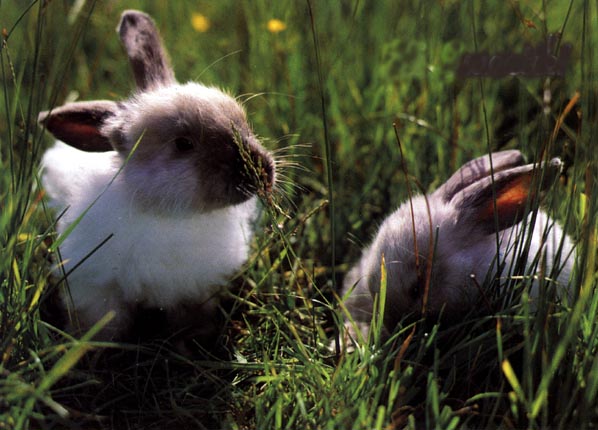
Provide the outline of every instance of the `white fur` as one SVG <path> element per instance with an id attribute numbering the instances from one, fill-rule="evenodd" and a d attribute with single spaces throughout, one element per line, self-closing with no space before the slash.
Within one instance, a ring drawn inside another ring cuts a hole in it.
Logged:
<path id="1" fill-rule="evenodd" d="M 256 197 L 241 204 L 205 213 L 189 212 L 164 216 L 146 212 L 134 203 L 118 171 L 123 161 L 116 152 L 90 153 L 78 150 L 58 141 L 43 157 L 43 185 L 57 210 L 68 209 L 58 222 L 57 229 L 60 234 L 91 206 L 89 211 L 62 244 L 60 250 L 64 260 L 64 270 L 68 272 L 109 236 L 114 235 L 67 278 L 74 308 L 83 315 L 82 325 L 90 325 L 112 309 L 117 313 L 111 329 L 117 333 L 121 324 L 127 322 L 126 304 L 137 303 L 164 308 L 174 308 L 179 303 L 190 300 L 195 303 L 207 302 L 247 260 L 248 244 L 256 214 Z"/>

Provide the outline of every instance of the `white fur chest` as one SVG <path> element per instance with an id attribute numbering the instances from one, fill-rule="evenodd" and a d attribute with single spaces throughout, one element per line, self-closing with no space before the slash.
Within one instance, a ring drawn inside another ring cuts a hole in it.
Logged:
<path id="1" fill-rule="evenodd" d="M 132 202 L 133 198 L 117 175 L 120 162 L 114 153 L 101 154 L 103 159 L 98 163 L 98 155 L 78 151 L 59 142 L 43 156 L 43 183 L 51 199 L 51 204 L 59 210 L 68 208 L 58 224 L 58 231 L 61 235 L 89 206 L 89 210 L 61 245 L 60 251 L 67 272 L 83 261 L 68 277 L 71 294 L 75 307 L 88 308 L 120 301 L 169 308 L 188 300 L 196 303 L 207 300 L 228 281 L 247 259 L 248 245 L 256 215 L 256 198 L 238 205 L 206 213 L 180 214 L 161 216 L 141 210 Z"/>

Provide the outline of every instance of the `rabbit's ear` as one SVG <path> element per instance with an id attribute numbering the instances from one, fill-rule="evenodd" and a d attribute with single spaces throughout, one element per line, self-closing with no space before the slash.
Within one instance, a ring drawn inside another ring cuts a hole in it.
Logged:
<path id="1" fill-rule="evenodd" d="M 466 163 L 458 170 L 441 186 L 432 195 L 440 198 L 445 202 L 449 202 L 458 192 L 479 180 L 491 174 L 489 155 L 484 155 Z M 499 152 L 492 153 L 492 167 L 495 174 L 504 170 L 523 165 L 525 161 L 520 151 L 516 150 L 508 150 Z"/>
<path id="2" fill-rule="evenodd" d="M 89 152 L 102 152 L 109 151 L 114 149 L 109 140 L 101 131 L 101 127 L 107 119 L 115 115 L 119 108 L 117 103 L 109 101 L 91 101 L 70 103 L 52 110 L 41 112 L 38 117 L 38 122 L 54 135 L 58 139 L 78 149 Z"/>
<path id="3" fill-rule="evenodd" d="M 546 163 L 525 165 L 498 172 L 493 177 L 487 176 L 470 185 L 456 194 L 450 202 L 458 211 L 457 222 L 462 223 L 466 226 L 478 226 L 489 232 L 496 231 L 495 213 L 496 211 L 499 231 L 512 226 L 522 220 L 525 215 L 527 204 L 537 199 L 537 193 L 545 190 L 553 183 L 560 173 L 562 165 L 560 159 L 556 158 Z"/>
<path id="4" fill-rule="evenodd" d="M 175 82 L 174 73 L 169 63 L 166 52 L 162 44 L 157 28 L 149 15 L 135 10 L 126 10 L 122 15 L 117 29 L 130 61 L 138 89 L 143 90 L 150 89 L 162 85 L 167 85 Z"/>

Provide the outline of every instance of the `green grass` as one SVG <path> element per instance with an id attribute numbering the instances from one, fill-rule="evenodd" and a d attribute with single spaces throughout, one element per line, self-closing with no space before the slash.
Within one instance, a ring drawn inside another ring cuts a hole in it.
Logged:
<path id="1" fill-rule="evenodd" d="M 0 2 L 0 30 L 5 28 L 1 53 L 0 192 L 0 429 L 103 428 L 323 428 L 387 429 L 392 428 L 591 428 L 598 425 L 597 236 L 598 188 L 596 146 L 598 131 L 596 61 L 598 11 L 594 2 L 445 2 L 424 3 L 385 1 L 321 2 L 280 1 L 158 2 L 137 0 L 128 2 Z M 53 287 L 48 280 L 54 235 L 51 214 L 45 209 L 36 180 L 37 162 L 50 141 L 34 123 L 38 112 L 71 99 L 125 99 L 133 87 L 132 75 L 114 29 L 124 8 L 138 8 L 152 14 L 161 30 L 178 78 L 219 86 L 243 97 L 255 132 L 289 165 L 280 176 L 278 207 L 266 207 L 249 263 L 227 302 L 232 317 L 226 326 L 226 342 L 219 356 L 199 361 L 181 357 L 158 341 L 143 345 L 103 345 L 67 336 L 40 318 L 41 309 L 51 300 Z M 334 291 L 386 215 L 408 196 L 393 124 L 397 124 L 408 172 L 426 190 L 433 190 L 464 162 L 491 149 L 518 148 L 534 161 L 543 153 L 564 158 L 566 171 L 563 179 L 544 201 L 550 213 L 565 223 L 578 244 L 574 289 L 579 297 L 567 307 L 544 303 L 534 316 L 513 308 L 485 317 L 468 317 L 455 326 L 404 326 L 386 343 L 362 346 L 352 354 L 337 356 L 327 348 L 343 315 Z M 456 80 L 455 72 L 460 56 L 470 51 L 521 52 L 526 44 L 538 45 L 546 34 L 557 32 L 575 48 L 565 79 L 517 78 Z M 577 90 L 581 98 L 557 134 L 552 133 L 563 109 Z M 212 25 L 205 33 L 195 31 L 190 22 L 193 12 L 206 16 Z M 285 23 L 286 30 L 273 34 L 266 23 L 275 18 Z M 551 89 L 550 113 L 543 114 L 543 89 Z"/>

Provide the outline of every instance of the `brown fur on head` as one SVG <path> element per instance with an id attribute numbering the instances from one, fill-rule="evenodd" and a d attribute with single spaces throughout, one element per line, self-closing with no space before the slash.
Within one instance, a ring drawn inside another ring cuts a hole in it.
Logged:
<path id="1" fill-rule="evenodd" d="M 124 11 L 118 30 L 128 55 L 139 91 L 131 98 L 122 102 L 98 101 L 71 103 L 40 114 L 39 121 L 60 140 L 83 151 L 103 151 L 116 150 L 124 160 L 135 150 L 123 169 L 122 176 L 140 204 L 156 209 L 208 211 L 243 202 L 261 188 L 267 192 L 271 190 L 275 177 L 275 169 L 272 157 L 261 145 L 248 124 L 244 110 L 238 102 L 220 90 L 195 83 L 178 84 L 176 80 L 154 23 L 148 15 L 137 11 Z"/>

